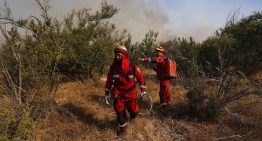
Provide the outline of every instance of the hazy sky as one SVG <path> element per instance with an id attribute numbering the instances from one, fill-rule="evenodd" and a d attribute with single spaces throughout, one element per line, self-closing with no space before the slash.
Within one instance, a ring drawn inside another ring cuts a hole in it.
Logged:
<path id="1" fill-rule="evenodd" d="M 216 30 L 224 26 L 229 13 L 240 8 L 239 18 L 250 15 L 255 11 L 259 11 L 262 12 L 262 0 L 105 0 L 110 4 L 112 4 L 121 10 L 110 20 L 120 29 L 125 28 L 132 36 L 134 41 L 141 41 L 144 37 L 145 33 L 152 30 L 159 32 L 159 40 L 171 39 L 175 37 L 187 37 L 192 36 L 195 40 L 200 41 L 204 40 L 209 36 L 213 35 Z M 73 9 L 90 8 L 96 10 L 104 0 L 50 0 L 52 8 L 49 13 L 58 18 L 61 18 Z M 33 0 L 6 0 L 7 4 L 11 8 L 12 14 L 15 18 L 23 17 L 27 17 L 31 15 L 38 16 L 40 11 Z"/>

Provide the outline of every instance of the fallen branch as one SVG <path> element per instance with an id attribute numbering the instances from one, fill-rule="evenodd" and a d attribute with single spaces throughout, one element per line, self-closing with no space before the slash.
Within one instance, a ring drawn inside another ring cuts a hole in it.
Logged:
<path id="1" fill-rule="evenodd" d="M 233 136 L 222 137 L 218 138 L 214 138 L 211 140 L 215 141 L 219 140 L 223 140 L 231 138 L 236 138 L 234 137 L 242 138 L 242 136 L 240 135 L 231 135 Z"/>
<path id="2" fill-rule="evenodd" d="M 233 135 L 224 137 L 216 138 L 212 138 L 213 141 L 222 140 L 233 138 L 241 138 L 248 135 L 248 134 L 253 133 L 251 132 L 253 131 L 249 132 L 243 135 Z"/>

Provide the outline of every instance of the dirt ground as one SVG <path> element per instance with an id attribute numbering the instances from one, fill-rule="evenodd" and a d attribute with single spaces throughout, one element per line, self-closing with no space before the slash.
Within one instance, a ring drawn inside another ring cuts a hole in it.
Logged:
<path id="1" fill-rule="evenodd" d="M 218 120 L 214 121 L 203 121 L 193 117 L 190 117 L 185 111 L 187 101 L 185 96 L 186 90 L 178 85 L 171 84 L 172 96 L 172 103 L 169 109 L 163 110 L 159 110 L 158 84 L 157 80 L 147 77 L 147 84 L 148 87 L 147 91 L 151 96 L 153 100 L 153 108 L 150 114 L 146 115 L 139 115 L 135 122 L 129 123 L 127 133 L 121 138 L 117 137 L 115 129 L 116 127 L 115 114 L 112 105 L 107 106 L 104 102 L 104 88 L 105 80 L 101 79 L 100 81 L 83 83 L 79 82 L 69 82 L 60 85 L 57 90 L 52 96 L 55 100 L 57 104 L 55 112 L 50 113 L 48 122 L 40 126 L 34 136 L 34 140 L 106 140 L 141 140 L 160 141 L 165 140 L 182 141 L 186 140 L 195 141 L 225 140 L 230 141 L 249 141 L 262 140 L 262 101 L 260 96 L 249 96 L 242 100 L 233 103 L 229 105 L 226 112 L 222 114 Z"/>

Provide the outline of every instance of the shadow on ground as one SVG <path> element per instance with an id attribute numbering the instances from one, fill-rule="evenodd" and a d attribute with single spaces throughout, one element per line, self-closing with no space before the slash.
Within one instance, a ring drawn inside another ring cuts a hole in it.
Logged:
<path id="1" fill-rule="evenodd" d="M 104 119 L 98 120 L 100 119 L 95 118 L 94 113 L 89 113 L 86 108 L 80 107 L 75 105 L 71 103 L 67 103 L 63 105 L 57 111 L 61 114 L 70 116 L 75 117 L 80 121 L 88 125 L 94 125 L 98 128 L 103 130 L 112 129 L 112 127 L 116 126 L 116 121 L 113 119 Z"/>
<path id="2" fill-rule="evenodd" d="M 180 120 L 185 120 L 199 122 L 204 122 L 208 121 L 208 119 L 206 115 L 202 115 L 202 113 L 200 113 L 192 112 L 185 103 L 178 103 L 172 104 L 165 108 L 160 108 L 160 107 L 159 103 L 153 103 L 153 108 L 151 114 L 155 117 L 156 117 L 160 119 L 168 118 Z"/>

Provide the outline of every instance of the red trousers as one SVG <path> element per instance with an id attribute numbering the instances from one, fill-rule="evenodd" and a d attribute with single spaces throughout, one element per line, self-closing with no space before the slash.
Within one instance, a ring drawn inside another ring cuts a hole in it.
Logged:
<path id="1" fill-rule="evenodd" d="M 126 115 L 126 110 L 124 109 L 127 109 L 130 114 L 130 120 L 135 119 L 138 114 L 139 110 L 138 106 L 138 102 L 137 99 L 126 99 L 122 96 L 121 95 L 120 93 L 115 99 L 114 104 L 114 109 L 117 115 L 117 120 L 119 124 L 120 127 L 122 127 L 126 126 L 127 122 Z"/>
<path id="2" fill-rule="evenodd" d="M 114 108 L 115 112 L 119 112 L 124 110 L 126 107 L 128 111 L 134 112 L 138 112 L 139 110 L 138 106 L 138 102 L 137 99 L 126 99 L 119 95 L 118 95 L 114 102 Z"/>
<path id="3" fill-rule="evenodd" d="M 171 100 L 170 89 L 170 80 L 160 80 L 160 89 L 159 94 L 160 100 L 160 104 L 170 104 Z"/>

